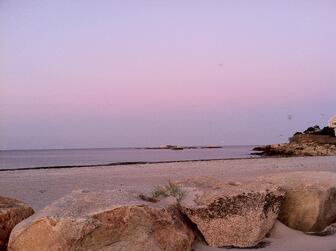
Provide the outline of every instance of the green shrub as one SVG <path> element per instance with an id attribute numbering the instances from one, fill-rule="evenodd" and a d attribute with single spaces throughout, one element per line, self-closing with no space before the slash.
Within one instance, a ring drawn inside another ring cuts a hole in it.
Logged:
<path id="1" fill-rule="evenodd" d="M 185 193 L 179 185 L 171 181 L 168 181 L 168 184 L 163 186 L 159 186 L 155 187 L 152 193 L 152 197 L 154 198 L 163 197 L 168 197 L 170 196 L 175 197 L 179 202 L 185 195 Z"/>

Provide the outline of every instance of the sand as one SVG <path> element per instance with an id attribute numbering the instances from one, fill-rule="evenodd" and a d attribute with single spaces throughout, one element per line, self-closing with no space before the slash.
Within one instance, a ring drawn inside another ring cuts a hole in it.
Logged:
<path id="1" fill-rule="evenodd" d="M 330 157 L 267 158 L 211 161 L 178 162 L 174 163 L 117 166 L 87 167 L 65 169 L 53 169 L 18 171 L 8 171 L 0 172 L 0 195 L 11 197 L 21 200 L 32 206 L 36 211 L 75 189 L 122 189 L 150 194 L 154 186 L 173 180 L 194 176 L 210 176 L 229 181 L 249 180 L 264 174 L 304 170 L 336 171 L 336 156 Z M 336 251 L 336 235 L 325 237 L 309 236 L 297 231 L 290 229 L 278 222 L 275 227 L 269 239 L 270 245 L 258 250 L 273 251 Z M 194 251 L 224 250 L 209 247 L 199 242 L 194 245 Z"/>

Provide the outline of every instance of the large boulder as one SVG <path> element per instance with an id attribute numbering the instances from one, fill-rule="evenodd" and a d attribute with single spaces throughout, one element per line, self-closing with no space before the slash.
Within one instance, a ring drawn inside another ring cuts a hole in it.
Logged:
<path id="1" fill-rule="evenodd" d="M 34 213 L 33 209 L 22 202 L 14 199 L 0 196 L 0 251 L 4 251 L 7 250 L 7 245 L 10 234 L 15 225 L 16 225 L 20 222 Z"/>
<path id="2" fill-rule="evenodd" d="M 8 251 L 80 251 L 89 250 L 112 251 L 116 250 L 121 251 L 131 250 L 136 251 L 183 251 L 190 250 L 194 237 L 193 232 L 189 229 L 179 213 L 174 207 L 166 204 L 147 202 L 139 199 L 134 195 L 119 190 L 99 191 L 92 192 L 80 190 L 72 193 L 58 200 L 35 215 L 16 226 L 11 233 Z"/>
<path id="3" fill-rule="evenodd" d="M 246 182 L 242 183 L 232 182 L 226 183 L 212 178 L 201 177 L 197 178 L 191 178 L 178 182 L 185 195 L 180 201 L 180 205 L 181 209 L 196 226 L 203 236 L 208 245 L 215 247 L 226 247 L 230 246 L 239 247 L 252 247 L 258 244 L 272 228 L 277 218 L 280 209 L 280 205 L 284 195 L 276 186 L 255 182 Z"/>
<path id="4" fill-rule="evenodd" d="M 306 232 L 317 232 L 321 231 L 330 224 L 336 221 L 336 173 L 332 172 L 314 171 L 299 171 L 268 175 L 268 176 L 259 177 L 258 180 L 270 183 L 278 186 L 286 192 L 286 196 L 281 208 L 279 216 L 280 221 L 292 228 Z"/>

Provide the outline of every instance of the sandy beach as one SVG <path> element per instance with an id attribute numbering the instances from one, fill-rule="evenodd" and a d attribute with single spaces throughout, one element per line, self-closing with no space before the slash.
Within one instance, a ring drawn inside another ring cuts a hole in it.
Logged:
<path id="1" fill-rule="evenodd" d="M 36 211 L 75 189 L 122 189 L 134 192 L 145 193 L 150 193 L 155 185 L 163 184 L 169 180 L 176 180 L 193 176 L 206 176 L 215 177 L 227 181 L 249 180 L 261 175 L 273 173 L 303 170 L 336 171 L 336 157 L 309 157 L 275 158 L 242 159 L 232 160 L 179 162 L 155 164 L 111 166 L 52 169 L 9 171 L 0 172 L 0 187 L 1 195 L 15 198 L 23 201 L 32 206 Z M 273 251 L 288 250 L 329 251 L 336 250 L 336 236 L 321 237 L 309 236 L 297 231 L 290 229 L 278 222 L 268 240 L 270 244 L 262 249 Z M 193 250 L 222 250 L 220 249 L 210 248 L 201 243 L 196 243 Z"/>

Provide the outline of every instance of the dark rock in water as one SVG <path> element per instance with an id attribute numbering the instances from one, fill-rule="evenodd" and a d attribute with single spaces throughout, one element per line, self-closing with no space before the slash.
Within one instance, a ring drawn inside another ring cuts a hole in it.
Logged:
<path id="1" fill-rule="evenodd" d="M 267 151 L 271 150 L 271 145 L 265 145 L 263 146 L 258 146 L 253 148 L 252 150 L 255 151 L 259 151 L 259 153 L 251 153 L 254 155 L 263 155 L 263 152 L 269 152 Z"/>
<path id="2" fill-rule="evenodd" d="M 173 147 L 169 149 L 173 150 L 184 150 L 184 148 L 182 147 Z"/>
<path id="3" fill-rule="evenodd" d="M 281 146 L 286 144 L 278 144 L 274 145 L 269 145 L 261 146 L 253 148 L 253 151 L 257 151 L 259 152 L 251 153 L 251 155 L 268 156 L 281 156 L 285 157 L 294 155 L 293 154 L 292 151 L 285 151 L 287 150 L 281 147 Z"/>
<path id="4" fill-rule="evenodd" d="M 256 152 L 249 153 L 251 154 L 249 155 L 263 156 L 265 151 L 265 146 L 256 146 L 258 147 L 255 147 L 251 150 Z"/>
<path id="5" fill-rule="evenodd" d="M 267 146 L 258 146 L 256 147 L 255 147 L 251 150 L 256 151 L 264 151 L 266 147 Z"/>

